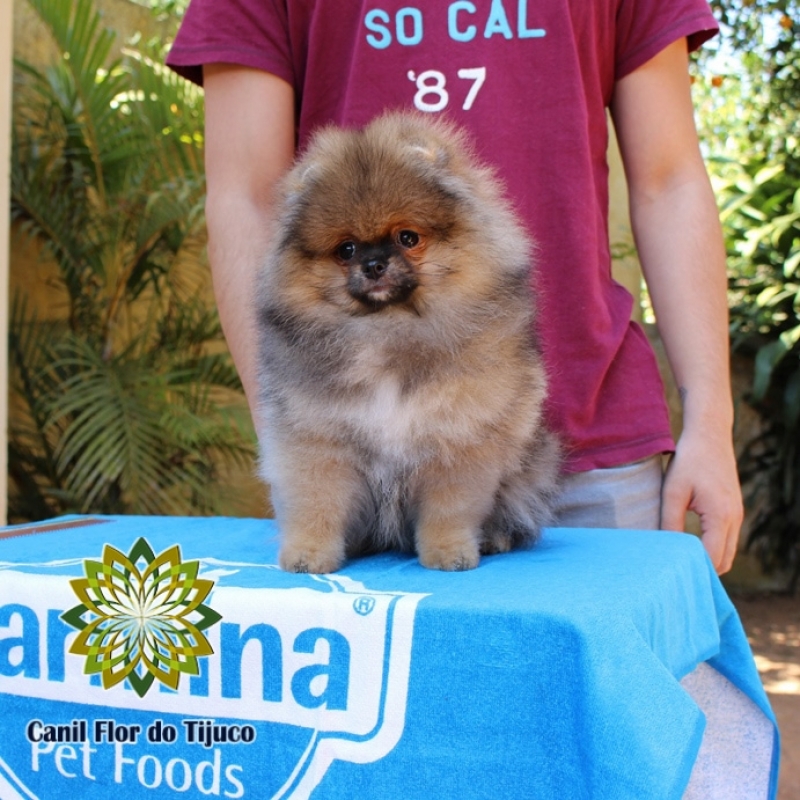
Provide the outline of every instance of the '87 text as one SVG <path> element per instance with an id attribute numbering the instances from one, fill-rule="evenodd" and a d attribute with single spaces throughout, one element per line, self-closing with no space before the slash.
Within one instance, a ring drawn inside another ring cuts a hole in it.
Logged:
<path id="1" fill-rule="evenodd" d="M 419 110 L 425 112 L 437 112 L 446 108 L 450 100 L 446 76 L 442 72 L 430 69 L 417 74 L 413 69 L 408 71 L 407 78 L 415 84 L 417 90 L 413 98 L 414 106 Z M 459 69 L 457 73 L 459 79 L 472 81 L 465 96 L 461 108 L 466 111 L 471 109 L 479 92 L 485 81 L 487 72 L 485 67 Z"/>

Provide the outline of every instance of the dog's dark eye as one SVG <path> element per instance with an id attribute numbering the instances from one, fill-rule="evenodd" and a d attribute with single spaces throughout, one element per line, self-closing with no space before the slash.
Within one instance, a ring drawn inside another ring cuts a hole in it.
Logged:
<path id="1" fill-rule="evenodd" d="M 354 242 L 350 241 L 346 241 L 338 246 L 336 253 L 337 257 L 344 261 L 349 261 L 355 256 L 356 250 L 356 246 Z"/>
<path id="2" fill-rule="evenodd" d="M 401 230 L 398 234 L 398 240 L 401 246 L 408 249 L 412 249 L 418 245 L 420 240 L 419 234 L 411 230 Z"/>

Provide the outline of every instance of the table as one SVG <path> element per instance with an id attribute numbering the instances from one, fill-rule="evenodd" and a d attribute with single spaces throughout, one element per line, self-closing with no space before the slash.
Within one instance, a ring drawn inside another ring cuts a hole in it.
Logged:
<path id="1" fill-rule="evenodd" d="M 489 798 L 702 798 L 775 797 L 779 746 L 777 728 L 736 612 L 695 536 L 662 532 L 548 529 L 534 549 L 484 558 L 474 572 L 444 573 L 423 569 L 414 558 L 389 553 L 350 562 L 341 572 L 324 576 L 290 575 L 277 569 L 277 528 L 272 520 L 141 517 L 77 517 L 0 530 L 0 799 L 107 798 L 209 797 L 334 800 L 423 800 Z"/>

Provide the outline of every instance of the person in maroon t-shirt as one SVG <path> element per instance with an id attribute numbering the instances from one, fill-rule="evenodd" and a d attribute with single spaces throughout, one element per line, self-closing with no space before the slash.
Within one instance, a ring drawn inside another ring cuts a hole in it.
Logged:
<path id="1" fill-rule="evenodd" d="M 539 0 L 457 0 L 447 3 L 388 1 L 376 5 L 325 0 L 193 0 L 167 62 L 172 68 L 205 87 L 209 250 L 216 296 L 225 332 L 251 405 L 256 397 L 253 322 L 248 312 L 255 274 L 269 237 L 272 188 L 316 128 L 324 124 L 361 125 L 385 109 L 406 107 L 446 116 L 470 130 L 480 156 L 495 168 L 537 245 L 539 329 L 552 385 L 547 416 L 567 445 L 567 474 L 557 525 L 682 529 L 687 508 L 700 514 L 706 547 L 719 572 L 731 568 L 743 510 L 731 437 L 733 415 L 729 381 L 725 260 L 716 207 L 699 150 L 690 93 L 686 54 L 717 31 L 706 0 Z M 630 320 L 631 296 L 611 278 L 608 236 L 607 109 L 616 128 L 630 189 L 632 225 L 661 331 L 684 404 L 684 430 L 676 447 L 671 438 L 666 407 L 654 356 L 640 327 Z M 661 453 L 675 451 L 672 458 L 662 482 Z"/>

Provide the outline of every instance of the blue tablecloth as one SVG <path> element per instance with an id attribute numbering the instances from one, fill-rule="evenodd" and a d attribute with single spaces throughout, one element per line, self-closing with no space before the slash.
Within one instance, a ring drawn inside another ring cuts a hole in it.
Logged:
<path id="1" fill-rule="evenodd" d="M 354 561 L 330 576 L 291 575 L 278 570 L 275 523 L 240 519 L 115 517 L 63 519 L 48 527 L 0 529 L 0 799 L 105 798 L 122 791 L 126 798 L 191 797 L 312 798 L 319 800 L 425 800 L 487 798 L 607 798 L 615 800 L 682 797 L 705 729 L 704 716 L 678 681 L 706 661 L 742 691 L 775 723 L 739 619 L 697 539 L 684 534 L 551 528 L 533 550 L 484 558 L 474 572 L 442 573 L 424 569 L 411 557 L 386 554 Z M 778 747 L 776 730 L 770 796 L 775 794 Z M 125 668 L 135 670 L 131 681 L 114 683 Z"/>

